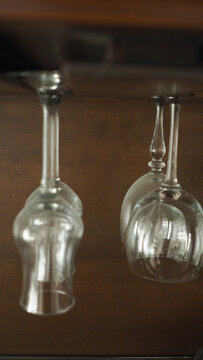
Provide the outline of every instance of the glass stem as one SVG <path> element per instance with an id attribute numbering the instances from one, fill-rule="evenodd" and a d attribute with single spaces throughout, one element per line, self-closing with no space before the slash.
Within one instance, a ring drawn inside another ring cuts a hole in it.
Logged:
<path id="1" fill-rule="evenodd" d="M 156 99 L 155 97 L 156 107 L 156 117 L 153 135 L 152 141 L 150 147 L 150 152 L 152 159 L 152 161 L 148 164 L 151 168 L 151 172 L 160 172 L 165 165 L 165 163 L 161 160 L 164 156 L 166 151 L 164 139 L 163 122 L 163 118 L 164 108 L 165 102 L 163 98 L 159 97 L 157 97 Z"/>
<path id="2" fill-rule="evenodd" d="M 174 97 L 171 102 L 170 106 L 171 114 L 171 121 L 170 130 L 169 145 L 168 158 L 166 175 L 164 184 L 165 186 L 175 188 L 180 187 L 177 176 L 177 160 L 178 142 L 179 122 L 180 104 Z"/>
<path id="3" fill-rule="evenodd" d="M 58 108 L 61 101 L 62 94 L 56 93 L 37 91 L 39 96 L 43 111 L 43 130 L 42 161 L 42 172 L 41 185 L 48 190 L 54 188 L 56 185 L 56 180 L 59 180 L 59 121 Z"/>

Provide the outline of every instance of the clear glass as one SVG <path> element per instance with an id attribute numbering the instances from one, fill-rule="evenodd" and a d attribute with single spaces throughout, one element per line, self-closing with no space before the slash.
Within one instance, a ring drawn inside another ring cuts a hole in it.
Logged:
<path id="1" fill-rule="evenodd" d="M 165 282 L 180 282 L 192 280 L 198 277 L 203 260 L 203 211 L 201 206 L 195 198 L 181 188 L 177 178 L 177 158 L 178 140 L 179 118 L 180 104 L 178 99 L 172 97 L 171 102 L 171 123 L 168 159 L 166 177 L 159 189 L 145 195 L 135 207 L 129 222 L 126 237 L 126 253 L 130 268 L 134 273 L 143 277 L 153 280 Z"/>
<path id="2" fill-rule="evenodd" d="M 31 73 L 23 74 L 37 91 L 43 108 L 43 160 L 41 184 L 29 198 L 24 207 L 17 216 L 14 222 L 13 230 L 17 245 L 21 254 L 23 265 L 23 283 L 20 301 L 21 305 L 27 312 L 40 315 L 52 315 L 65 313 L 72 308 L 75 302 L 73 290 L 73 278 L 74 259 L 76 251 L 83 234 L 84 229 L 81 216 L 82 210 L 82 205 L 80 200 L 74 192 L 66 185 L 62 186 L 59 178 L 58 163 L 58 108 L 62 95 L 65 90 L 61 75 L 57 72 L 45 73 L 40 73 Z"/>
<path id="3" fill-rule="evenodd" d="M 59 106 L 65 91 L 67 92 L 69 89 L 68 85 L 65 81 L 61 73 L 55 71 L 53 72 L 48 72 L 22 73 L 22 77 L 26 77 L 31 86 L 35 88 L 39 97 L 43 112 L 43 132 L 45 137 L 43 142 L 43 146 L 50 146 L 50 143 L 46 143 L 47 124 L 51 121 L 50 130 L 52 138 L 51 149 L 48 151 L 52 152 L 53 162 L 49 165 L 47 162 L 46 151 L 43 151 L 43 166 L 42 170 L 45 174 L 42 174 L 42 182 L 46 175 L 47 164 L 52 173 L 52 185 L 61 197 L 68 201 L 71 206 L 72 206 L 79 216 L 82 216 L 83 210 L 82 202 L 76 193 L 66 184 L 60 180 L 59 169 Z M 26 201 L 25 206 L 38 197 L 42 187 L 40 186 L 32 192 Z M 69 256 L 72 261 L 72 266 L 71 264 L 73 275 L 76 270 L 74 260 L 74 252 L 71 256 L 71 251 L 76 252 L 77 248 L 76 244 L 74 248 L 69 248 Z M 74 243 L 77 244 L 77 238 Z"/>
<path id="4" fill-rule="evenodd" d="M 50 169 L 53 173 L 52 176 L 54 179 L 54 186 L 56 190 L 60 195 L 62 197 L 70 203 L 70 204 L 80 216 L 82 216 L 83 210 L 82 203 L 80 199 L 76 193 L 65 183 L 61 182 L 59 172 L 59 106 L 65 91 L 69 90 L 63 80 L 63 76 L 59 72 L 55 71 L 56 72 L 51 72 L 27 73 L 29 74 L 23 73 L 24 77 L 26 75 L 28 79 L 30 84 L 35 88 L 37 92 L 42 106 L 43 114 L 43 125 L 45 137 L 43 144 L 46 145 L 46 134 L 47 122 L 51 120 L 51 125 L 50 130 L 52 133 L 53 138 L 52 140 L 53 162 L 54 165 L 52 170 Z M 37 197 L 40 191 L 40 185 L 28 198 L 25 203 L 27 204 Z M 46 157 L 46 153 L 44 150 L 43 155 L 43 160 L 44 164 L 47 160 Z M 43 171 L 46 172 L 46 167 L 43 167 Z M 46 176 L 46 173 L 42 178 Z"/>
<path id="5" fill-rule="evenodd" d="M 133 183 L 127 192 L 124 198 L 121 209 L 120 220 L 120 224 L 121 238 L 123 243 L 125 243 L 126 232 L 130 217 L 136 204 L 145 194 L 153 190 L 158 189 L 163 180 L 165 175 L 162 170 L 165 164 L 162 160 L 164 156 L 166 151 L 165 146 L 163 128 L 163 119 L 164 103 L 164 99 L 159 97 L 155 98 L 156 106 L 156 117 L 153 135 L 152 141 L 150 147 L 150 152 L 152 160 L 148 165 L 152 168 L 149 172 L 141 177 Z"/>

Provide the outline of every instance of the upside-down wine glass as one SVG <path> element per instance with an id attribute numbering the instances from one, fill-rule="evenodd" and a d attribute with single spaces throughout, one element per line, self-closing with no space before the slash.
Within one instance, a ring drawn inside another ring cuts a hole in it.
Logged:
<path id="1" fill-rule="evenodd" d="M 134 273 L 143 277 L 153 280 L 165 282 L 181 282 L 195 279 L 199 276 L 201 267 L 203 260 L 203 211 L 201 206 L 195 198 L 187 192 L 182 189 L 177 178 L 177 157 L 178 141 L 180 98 L 176 97 L 170 97 L 171 121 L 167 170 L 165 179 L 158 190 L 150 192 L 144 196 L 135 207 L 129 222 L 126 238 L 126 253 L 130 268 Z"/>
<path id="2" fill-rule="evenodd" d="M 64 313 L 72 308 L 75 302 L 73 291 L 72 281 L 75 253 L 82 236 L 84 228 L 81 217 L 82 213 L 82 203 L 76 194 L 66 185 L 60 181 L 59 174 L 58 139 L 58 129 L 59 125 L 58 113 L 58 109 L 62 96 L 66 89 L 66 85 L 62 76 L 59 72 L 29 72 L 20 74 L 37 90 L 43 109 L 43 160 L 41 184 L 29 197 L 24 207 L 17 216 L 14 222 L 14 236 L 22 257 L 23 265 L 23 282 L 20 303 L 27 312 L 40 315 L 52 315 Z"/>
<path id="3" fill-rule="evenodd" d="M 23 72 L 22 77 L 26 77 L 31 86 L 35 88 L 37 92 L 42 106 L 43 114 L 43 126 L 46 126 L 46 119 L 48 115 L 53 117 L 52 123 L 54 135 L 53 140 L 53 145 L 52 149 L 55 163 L 53 171 L 54 171 L 54 175 L 55 187 L 60 196 L 67 200 L 70 204 L 75 210 L 80 217 L 83 213 L 83 208 L 82 203 L 80 199 L 76 193 L 66 184 L 60 180 L 59 171 L 59 106 L 64 94 L 64 92 L 69 93 L 70 89 L 65 77 L 58 70 L 53 72 L 41 72 L 29 73 Z M 57 96 L 58 101 L 58 105 L 54 109 L 53 114 L 48 113 L 48 109 L 47 105 L 44 101 L 45 91 L 49 91 L 51 89 L 55 91 Z M 75 238 L 74 246 L 69 247 L 68 254 L 69 260 L 69 265 L 73 273 L 75 273 L 74 253 L 72 255 L 72 250 L 75 254 L 80 241 L 79 239 L 78 244 Z M 38 196 L 41 188 L 40 186 L 31 193 L 27 200 L 25 205 L 27 205 L 34 199 Z"/>
<path id="4" fill-rule="evenodd" d="M 152 159 L 148 164 L 151 168 L 150 171 L 141 177 L 133 183 L 127 192 L 125 196 L 122 204 L 120 218 L 120 222 L 121 238 L 123 243 L 125 243 L 125 239 L 127 227 L 133 210 L 137 202 L 147 193 L 153 190 L 158 189 L 163 180 L 165 175 L 162 170 L 165 164 L 162 160 L 165 154 L 166 149 L 165 148 L 164 136 L 163 127 L 163 118 L 164 106 L 165 102 L 162 97 L 154 97 L 156 105 L 156 116 L 154 129 L 153 136 L 150 147 L 150 152 Z"/>

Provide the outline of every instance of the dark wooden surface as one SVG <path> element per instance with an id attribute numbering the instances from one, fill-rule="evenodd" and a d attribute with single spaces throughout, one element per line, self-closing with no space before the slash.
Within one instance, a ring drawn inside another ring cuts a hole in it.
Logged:
<path id="1" fill-rule="evenodd" d="M 30 0 L 3 0 L 0 4 L 0 20 L 19 21 L 25 20 L 29 22 L 30 20 L 37 21 L 64 21 L 69 24 L 98 25 L 104 26 L 108 25 L 123 26 L 133 26 L 167 28 L 194 29 L 203 29 L 203 4 L 201 0 L 197 0 L 193 1 L 189 0 L 166 0 L 168 1 L 156 0 L 152 1 L 150 0 L 141 1 L 137 0 L 129 0 L 125 1 L 119 0 L 99 0 L 95 1 L 91 0 Z"/>
<path id="2" fill-rule="evenodd" d="M 37 98 L 31 95 L 0 96 L 0 238 L 0 354 L 21 355 L 96 355 L 101 356 L 114 355 L 194 355 L 203 343 L 203 277 L 196 281 L 177 285 L 156 283 L 139 278 L 130 273 L 122 248 L 119 232 L 119 213 L 123 196 L 133 181 L 148 171 L 147 163 L 150 159 L 148 150 L 152 134 L 155 111 L 152 101 L 148 100 L 93 98 L 65 98 L 61 107 L 60 152 L 61 178 L 78 193 L 84 204 L 85 235 L 77 256 L 77 270 L 74 280 L 76 307 L 64 316 L 52 317 L 39 317 L 26 314 L 20 307 L 18 302 L 21 284 L 21 261 L 12 236 L 12 225 L 14 217 L 22 207 L 26 198 L 39 184 L 41 169 L 41 111 Z M 203 203 L 202 170 L 202 156 L 203 104 L 186 102 L 182 110 L 181 119 L 179 154 L 179 175 L 182 185 Z M 166 111 L 165 129 L 168 134 L 168 111 Z"/>
<path id="3" fill-rule="evenodd" d="M 192 360 L 195 358 L 193 357 L 178 356 L 168 357 L 118 357 L 109 357 L 103 356 L 105 357 L 95 356 L 91 357 L 87 356 L 50 356 L 27 356 L 29 355 L 21 356 L 23 355 L 18 356 L 14 355 L 14 356 L 10 355 L 8 356 L 2 355 L 4 356 L 0 356 L 0 360 Z"/>
<path id="4" fill-rule="evenodd" d="M 202 32 L 203 28 L 203 2 L 199 0 L 192 1 L 188 0 L 148 0 L 144 1 L 134 0 L 110 0 L 106 1 L 102 0 L 95 1 L 91 0 L 2 0 L 0 4 L 0 71 L 40 69 L 62 69 L 64 62 L 94 62 L 108 64 L 126 64 L 181 67 L 197 67 L 202 68 L 203 56 Z"/>

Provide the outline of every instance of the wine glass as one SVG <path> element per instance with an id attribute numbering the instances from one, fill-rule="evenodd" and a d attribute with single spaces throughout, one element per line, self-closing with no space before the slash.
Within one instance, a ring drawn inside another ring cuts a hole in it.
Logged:
<path id="1" fill-rule="evenodd" d="M 54 158 L 55 164 L 53 169 L 54 173 L 53 175 L 56 189 L 64 199 L 68 201 L 78 214 L 78 215 L 82 216 L 83 210 L 82 203 L 80 199 L 76 193 L 67 185 L 60 180 L 59 171 L 59 112 L 58 112 L 60 103 L 65 92 L 67 93 L 70 89 L 68 84 L 66 84 L 64 77 L 60 72 L 56 71 L 51 72 L 38 72 L 30 73 L 22 72 L 22 77 L 26 77 L 31 86 L 36 90 L 39 97 L 43 112 L 43 126 L 45 127 L 48 120 L 47 117 L 52 117 L 52 126 L 51 130 L 53 134 L 53 142 L 54 142 L 52 151 L 54 151 Z M 54 104 L 47 104 L 48 98 L 47 96 L 49 91 L 54 91 L 53 96 L 58 98 L 56 100 L 57 102 L 55 107 L 51 106 Z M 37 196 L 40 191 L 40 185 L 28 198 L 26 201 L 26 205 L 33 200 Z"/>
<path id="2" fill-rule="evenodd" d="M 200 270 L 203 260 L 203 211 L 201 206 L 195 198 L 187 192 L 182 189 L 177 178 L 177 158 L 179 119 L 180 105 L 180 98 L 176 97 L 169 97 L 171 113 L 171 121 L 168 159 L 166 177 L 158 190 L 148 193 L 136 204 L 128 225 L 126 237 L 126 253 L 130 268 L 134 273 L 143 277 L 153 280 L 165 282 L 181 282 L 195 279 L 199 276 Z"/>
<path id="3" fill-rule="evenodd" d="M 37 92 L 40 102 L 42 106 L 43 114 L 43 126 L 46 127 L 47 119 L 48 117 L 52 116 L 52 125 L 53 141 L 54 161 L 55 163 L 53 171 L 54 171 L 54 179 L 56 191 L 60 194 L 61 197 L 68 201 L 78 214 L 81 217 L 83 213 L 83 208 L 82 203 L 80 199 L 76 193 L 66 184 L 60 180 L 59 171 L 59 106 L 63 97 L 65 91 L 67 94 L 70 90 L 69 85 L 66 80 L 66 77 L 61 73 L 57 71 L 47 71 L 45 72 L 23 72 L 20 74 Z M 54 111 L 50 112 L 50 108 L 48 108 L 46 101 L 47 96 L 46 92 L 52 91 L 54 90 L 53 96 L 57 96 L 57 105 L 53 109 Z M 76 253 L 80 240 L 76 246 L 77 241 L 75 241 L 74 247 L 70 247 L 68 253 L 71 260 L 70 264 L 73 274 L 75 273 L 74 254 L 71 254 L 72 250 Z M 40 186 L 32 192 L 26 201 L 26 205 L 28 204 L 36 198 L 41 190 L 41 186 Z"/>
<path id="4" fill-rule="evenodd" d="M 23 264 L 23 283 L 20 301 L 21 305 L 27 312 L 40 315 L 51 315 L 64 313 L 72 308 L 75 302 L 72 279 L 74 259 L 75 253 L 83 234 L 84 226 L 81 218 L 82 210 L 82 205 L 80 200 L 76 194 L 66 185 L 60 182 L 59 174 L 58 153 L 58 107 L 65 89 L 62 75 L 58 72 L 29 72 L 20 74 L 37 90 L 43 109 L 43 160 L 41 184 L 31 195 L 23 208 L 17 216 L 14 222 L 13 230 L 17 245 L 21 253 Z"/>
<path id="5" fill-rule="evenodd" d="M 150 147 L 150 153 L 153 160 L 147 164 L 151 167 L 151 170 L 133 183 L 127 192 L 124 198 L 121 209 L 120 220 L 120 224 L 121 238 L 123 243 L 125 243 L 125 239 L 126 231 L 132 212 L 137 202 L 147 193 L 153 190 L 158 189 L 164 178 L 164 174 L 162 170 L 165 164 L 162 160 L 164 156 L 166 151 L 165 146 L 163 128 L 163 115 L 165 100 L 161 97 L 154 97 L 156 105 L 156 116 L 154 129 L 153 136 Z"/>

